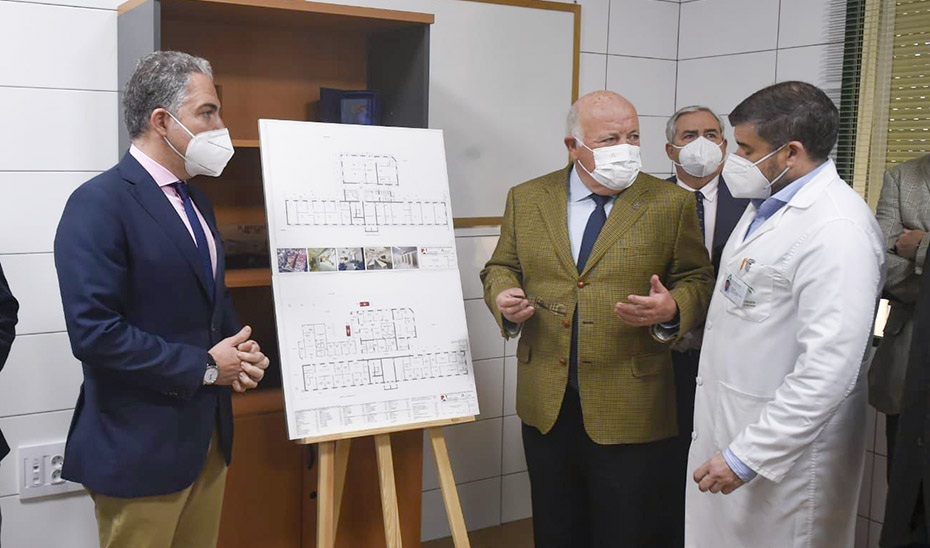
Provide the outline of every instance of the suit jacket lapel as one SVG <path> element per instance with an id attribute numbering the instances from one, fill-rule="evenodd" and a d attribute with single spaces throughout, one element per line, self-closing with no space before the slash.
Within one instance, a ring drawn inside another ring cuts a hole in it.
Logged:
<path id="1" fill-rule="evenodd" d="M 715 251 L 724 247 L 730 235 L 742 216 L 748 204 L 748 200 L 734 198 L 728 189 L 722 176 L 721 176 L 718 182 L 718 204 L 716 217 L 715 230 L 713 241 L 713 247 Z"/>
<path id="2" fill-rule="evenodd" d="M 553 180 L 553 184 L 549 185 L 547 199 L 538 203 L 542 218 L 550 234 L 556 254 L 565 267 L 574 274 L 578 273 L 577 268 L 573 259 L 568 230 L 567 212 L 568 208 L 568 177 L 571 167 L 559 181 Z"/>
<path id="3" fill-rule="evenodd" d="M 166 235 L 176 246 L 188 263 L 203 289 L 205 296 L 209 297 L 207 282 L 204 276 L 197 248 L 192 237 L 176 211 L 163 192 L 148 173 L 128 152 L 119 165 L 120 172 L 124 179 L 132 183 L 131 191 L 134 197 L 156 222 Z"/>
<path id="4" fill-rule="evenodd" d="M 591 269 L 635 222 L 648 207 L 648 200 L 644 199 L 651 190 L 647 183 L 641 181 L 638 185 L 635 181 L 630 188 L 619 194 L 615 200 L 610 213 L 596 241 L 581 276 L 585 276 Z"/>

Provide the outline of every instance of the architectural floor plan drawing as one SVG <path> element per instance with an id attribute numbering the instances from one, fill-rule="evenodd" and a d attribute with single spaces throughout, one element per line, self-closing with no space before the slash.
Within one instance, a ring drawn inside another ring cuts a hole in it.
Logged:
<path id="1" fill-rule="evenodd" d="M 270 249 L 277 260 L 272 282 L 290 439 L 311 439 L 391 427 L 400 427 L 477 415 L 478 405 L 458 270 L 442 133 L 431 130 L 260 120 L 260 137 Z"/>

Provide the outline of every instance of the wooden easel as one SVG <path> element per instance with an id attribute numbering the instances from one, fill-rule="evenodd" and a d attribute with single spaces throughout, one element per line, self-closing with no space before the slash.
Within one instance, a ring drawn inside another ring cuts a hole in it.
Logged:
<path id="1" fill-rule="evenodd" d="M 377 458 L 386 548 L 402 548 L 402 542 L 390 433 L 415 429 L 423 429 L 427 431 L 435 458 L 441 490 L 454 543 L 456 548 L 471 548 L 468 537 L 442 427 L 448 425 L 472 422 L 475 417 L 465 417 L 411 425 L 407 427 L 392 427 L 338 435 L 301 439 L 302 444 L 317 444 L 319 449 L 317 499 L 318 503 L 317 536 L 317 548 L 334 548 L 339 519 L 352 438 L 373 436 Z"/>

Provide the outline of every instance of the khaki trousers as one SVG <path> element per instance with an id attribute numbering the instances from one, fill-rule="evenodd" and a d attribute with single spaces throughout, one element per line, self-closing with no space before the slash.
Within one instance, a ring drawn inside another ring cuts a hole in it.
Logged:
<path id="1" fill-rule="evenodd" d="M 94 501 L 101 548 L 213 548 L 217 543 L 227 468 L 217 435 L 214 433 L 202 472 L 191 486 L 179 492 L 162 495 L 133 498 L 122 498 L 90 493 Z"/>

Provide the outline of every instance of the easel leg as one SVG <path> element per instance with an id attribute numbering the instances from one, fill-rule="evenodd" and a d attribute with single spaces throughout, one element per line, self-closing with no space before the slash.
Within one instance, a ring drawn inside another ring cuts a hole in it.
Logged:
<path id="1" fill-rule="evenodd" d="M 455 548 L 470 548 L 470 544 L 459 499 L 443 432 L 441 426 L 427 429 L 435 458 L 441 490 L 452 535 Z"/>
<path id="2" fill-rule="evenodd" d="M 397 496 L 390 436 L 389 434 L 381 434 L 374 437 L 378 464 L 385 535 L 387 548 L 402 548 L 402 543 Z"/>
<path id="3" fill-rule="evenodd" d="M 336 442 L 321 442 L 319 446 L 319 471 L 317 491 L 318 495 L 317 502 L 318 506 L 317 527 L 317 548 L 333 548 L 335 537 L 334 514 L 335 478 L 335 464 Z"/>
<path id="4" fill-rule="evenodd" d="M 334 501 L 333 521 L 334 535 L 338 531 L 338 527 L 345 484 L 348 460 L 352 442 L 351 438 L 336 441 L 335 454 Z"/>

